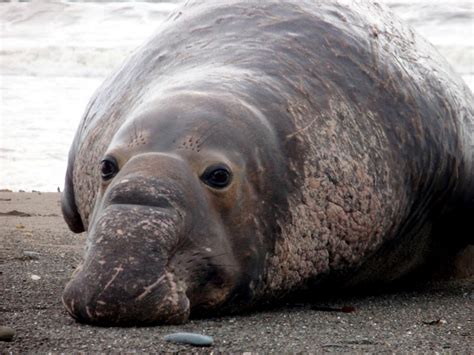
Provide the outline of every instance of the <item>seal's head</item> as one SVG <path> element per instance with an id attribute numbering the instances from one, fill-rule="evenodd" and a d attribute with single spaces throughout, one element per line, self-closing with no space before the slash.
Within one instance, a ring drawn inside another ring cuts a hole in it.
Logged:
<path id="1" fill-rule="evenodd" d="M 147 102 L 118 130 L 98 165 L 101 177 L 101 183 L 94 210 L 88 225 L 88 241 L 85 259 L 64 291 L 63 301 L 70 314 L 78 320 L 98 324 L 134 324 L 179 323 L 186 321 L 190 315 L 207 314 L 247 304 L 256 296 L 261 288 L 264 262 L 277 228 L 275 206 L 284 206 L 285 184 L 283 159 L 276 134 L 263 115 L 251 105 L 230 96 L 190 92 L 177 94 Z"/>

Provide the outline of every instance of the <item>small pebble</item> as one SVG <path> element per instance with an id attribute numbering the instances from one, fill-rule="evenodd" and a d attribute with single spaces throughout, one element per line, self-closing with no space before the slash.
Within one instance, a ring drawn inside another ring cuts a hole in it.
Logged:
<path id="1" fill-rule="evenodd" d="M 166 341 L 174 343 L 187 344 L 197 346 L 211 346 L 213 343 L 213 339 L 212 337 L 194 333 L 178 332 L 180 333 L 175 333 L 167 335 L 164 338 Z"/>
<path id="2" fill-rule="evenodd" d="M 423 321 L 423 324 L 430 325 L 442 325 L 447 323 L 447 321 L 443 319 L 435 319 L 437 320 L 429 321 Z"/>
<path id="3" fill-rule="evenodd" d="M 36 275 L 32 274 L 34 275 L 31 275 L 31 279 L 35 281 L 39 280 L 42 278 L 40 276 Z"/>
<path id="4" fill-rule="evenodd" d="M 34 260 L 38 260 L 40 256 L 40 253 L 32 251 L 23 251 L 23 255 L 28 258 Z"/>
<path id="5" fill-rule="evenodd" d="M 11 341 L 15 335 L 15 330 L 9 327 L 5 326 L 0 326 L 0 341 Z"/>

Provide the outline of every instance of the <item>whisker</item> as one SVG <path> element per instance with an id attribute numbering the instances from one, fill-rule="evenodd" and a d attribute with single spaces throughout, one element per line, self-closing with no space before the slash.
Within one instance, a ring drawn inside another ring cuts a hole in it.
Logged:
<path id="1" fill-rule="evenodd" d="M 203 255 L 202 257 L 205 259 L 213 258 L 222 256 L 227 255 L 231 254 L 228 252 L 224 252 L 224 253 L 212 255 Z"/>

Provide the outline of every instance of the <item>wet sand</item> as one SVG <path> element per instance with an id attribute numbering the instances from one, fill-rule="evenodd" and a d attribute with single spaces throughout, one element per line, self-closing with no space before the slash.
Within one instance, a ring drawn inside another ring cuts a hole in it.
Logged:
<path id="1" fill-rule="evenodd" d="M 22 193 L 0 192 L 0 324 L 14 329 L 16 334 L 12 342 L 0 342 L 0 352 L 43 352 L 101 351 L 156 352 L 160 351 L 243 352 L 277 353 L 314 352 L 431 352 L 474 353 L 474 278 L 434 283 L 403 291 L 367 296 L 333 298 L 319 301 L 316 306 L 297 304 L 254 312 L 250 314 L 202 320 L 193 320 L 184 325 L 135 328 L 101 328 L 79 324 L 66 314 L 60 300 L 62 290 L 72 272 L 81 259 L 85 236 L 73 234 L 62 220 L 59 203 L 59 193 Z M 215 344 L 209 348 L 196 348 L 186 345 L 176 345 L 165 342 L 163 336 L 178 331 L 195 332 L 212 336 Z M 354 307 L 347 313 L 324 310 L 320 307 L 339 308 L 344 306 Z"/>

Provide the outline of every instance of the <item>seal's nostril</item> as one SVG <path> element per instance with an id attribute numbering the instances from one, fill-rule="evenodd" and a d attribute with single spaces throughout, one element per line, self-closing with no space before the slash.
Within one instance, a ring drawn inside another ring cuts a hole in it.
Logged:
<path id="1" fill-rule="evenodd" d="M 135 205 L 156 207 L 166 209 L 172 208 L 173 206 L 168 197 L 172 193 L 166 183 L 152 178 L 153 179 L 139 177 L 132 179 L 121 180 L 117 185 L 111 187 L 104 200 L 109 204 Z"/>
<path id="2" fill-rule="evenodd" d="M 168 199 L 164 197 L 162 197 L 156 202 L 158 202 L 158 206 L 157 204 L 156 207 L 167 208 L 171 208 L 172 206 Z"/>
<path id="3" fill-rule="evenodd" d="M 108 200 L 110 204 L 115 204 L 134 205 L 155 207 L 167 209 L 173 207 L 167 198 L 163 196 L 147 197 L 143 197 L 139 195 L 133 196 L 125 195 L 117 195 L 112 198 Z"/>

